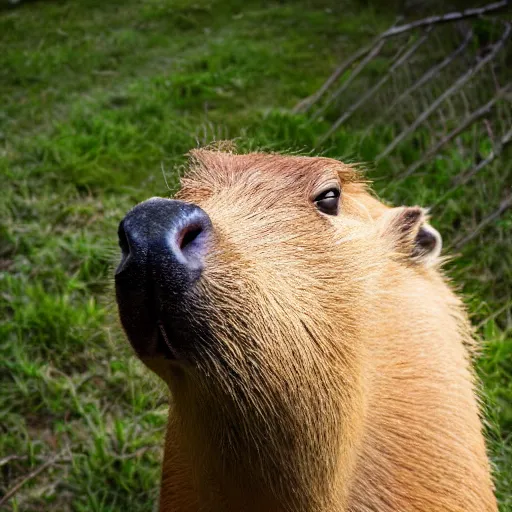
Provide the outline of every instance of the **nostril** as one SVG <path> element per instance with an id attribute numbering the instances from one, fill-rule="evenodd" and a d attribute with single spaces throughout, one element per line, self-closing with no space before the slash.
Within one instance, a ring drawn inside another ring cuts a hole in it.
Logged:
<path id="1" fill-rule="evenodd" d="M 119 225 L 118 231 L 118 235 L 119 245 L 123 254 L 123 256 L 127 256 L 129 254 L 130 250 L 130 249 L 127 237 L 125 230 L 125 223 L 124 218 Z"/>
<path id="2" fill-rule="evenodd" d="M 203 259 L 208 250 L 210 235 L 210 228 L 211 224 L 208 218 L 198 214 L 194 211 L 194 218 L 189 218 L 180 229 L 175 238 L 173 253 L 179 262 L 184 265 L 189 269 L 202 268 L 203 263 Z"/>
<path id="3" fill-rule="evenodd" d="M 203 230 L 202 230 L 201 226 L 188 226 L 181 235 L 181 240 L 179 246 L 182 251 L 186 250 L 191 244 L 192 246 L 198 237 L 199 237 Z"/>

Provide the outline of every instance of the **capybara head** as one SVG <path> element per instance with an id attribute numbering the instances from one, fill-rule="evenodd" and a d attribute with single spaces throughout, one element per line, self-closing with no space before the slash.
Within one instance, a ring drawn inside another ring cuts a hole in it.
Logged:
<path id="1" fill-rule="evenodd" d="M 121 320 L 130 342 L 141 359 L 169 385 L 173 399 L 173 422 L 190 461 L 207 460 L 194 466 L 208 468 L 208 479 L 223 474 L 224 500 L 228 494 L 251 495 L 260 506 L 283 503 L 282 510 L 338 510 L 334 504 L 348 504 L 352 492 L 349 483 L 357 480 L 355 469 L 365 456 L 370 424 L 379 425 L 373 409 L 391 415 L 395 405 L 382 406 L 382 401 L 393 399 L 382 392 L 381 374 L 388 364 L 394 373 L 410 356 L 392 358 L 393 351 L 421 336 L 457 336 L 459 362 L 473 397 L 462 339 L 467 334 L 462 312 L 437 269 L 441 240 L 419 207 L 388 208 L 372 196 L 355 168 L 332 159 L 255 153 L 243 155 L 209 150 L 195 150 L 177 199 L 152 198 L 134 207 L 119 225 L 119 236 L 123 257 L 116 274 L 116 290 Z M 392 334 L 395 346 L 390 348 L 385 341 Z M 431 325 L 434 317 L 442 326 Z M 436 378 L 434 365 L 430 377 Z"/>

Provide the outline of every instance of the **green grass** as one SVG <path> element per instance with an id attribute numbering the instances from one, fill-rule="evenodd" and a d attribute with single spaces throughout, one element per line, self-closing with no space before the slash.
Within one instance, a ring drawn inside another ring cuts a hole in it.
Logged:
<path id="1" fill-rule="evenodd" d="M 2 189 L 0 200 L 0 420 L 0 496 L 56 453 L 60 458 L 26 484 L 8 504 L 6 510 L 151 511 L 155 500 L 166 415 L 165 392 L 130 352 L 120 333 L 111 292 L 112 266 L 116 258 L 116 227 L 125 212 L 136 202 L 153 195 L 168 195 L 161 165 L 172 189 L 185 153 L 196 144 L 236 137 L 242 149 L 311 150 L 326 127 L 325 120 L 313 123 L 289 110 L 300 100 L 314 92 L 341 59 L 393 22 L 394 16 L 353 2 L 299 0 L 294 2 L 129 0 L 40 1 L 0 11 L 0 166 Z M 511 214 L 506 214 L 465 247 L 448 269 L 464 293 L 485 342 L 479 366 L 488 398 L 488 432 L 502 511 L 512 511 L 512 349 L 510 319 L 512 269 Z M 446 189 L 449 179 L 468 163 L 458 154 L 426 166 L 427 172 L 403 182 L 392 181 L 395 171 L 419 157 L 419 150 L 409 143 L 395 157 L 368 171 L 386 198 L 397 203 L 432 205 Z M 468 228 L 465 218 L 476 223 L 510 182 L 510 153 L 487 171 L 485 188 L 476 183 L 456 192 L 433 219 L 448 242 Z M 371 135 L 362 142 L 358 131 L 342 131 L 317 151 L 346 159 L 370 161 L 389 140 L 392 129 Z"/>

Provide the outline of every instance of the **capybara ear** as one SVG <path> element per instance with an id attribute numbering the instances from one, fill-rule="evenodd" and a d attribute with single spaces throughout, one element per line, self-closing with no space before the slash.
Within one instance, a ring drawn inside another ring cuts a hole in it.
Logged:
<path id="1" fill-rule="evenodd" d="M 398 253 L 406 256 L 413 262 L 427 266 L 433 265 L 437 261 L 441 251 L 442 245 L 442 238 L 438 231 L 428 224 L 425 209 L 415 206 L 413 207 L 402 207 L 392 208 L 382 215 L 379 221 L 379 228 L 381 235 L 391 242 L 394 250 Z"/>

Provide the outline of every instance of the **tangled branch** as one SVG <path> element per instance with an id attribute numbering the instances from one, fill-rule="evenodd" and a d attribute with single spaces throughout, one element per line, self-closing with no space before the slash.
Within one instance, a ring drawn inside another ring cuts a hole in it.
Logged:
<path id="1" fill-rule="evenodd" d="M 316 92 L 296 105 L 294 112 L 308 113 L 311 119 L 319 118 L 327 112 L 332 115 L 333 105 L 345 105 L 317 143 L 322 144 L 345 124 L 364 125 L 362 141 L 377 127 L 399 127 L 393 138 L 374 160 L 379 162 L 396 150 L 400 144 L 422 128 L 420 140 L 429 140 L 427 148 L 417 160 L 393 178 L 403 179 L 411 175 L 449 146 L 454 144 L 465 159 L 468 151 L 479 154 L 482 118 L 485 126 L 484 134 L 493 149 L 452 179 L 447 191 L 435 200 L 434 209 L 456 190 L 501 156 L 505 147 L 512 142 L 512 128 L 508 101 L 511 97 L 512 85 L 508 76 L 503 74 L 507 67 L 512 30 L 512 20 L 501 17 L 488 18 L 489 14 L 498 12 L 510 5 L 510 0 L 500 0 L 480 7 L 428 17 L 408 23 L 398 21 L 340 64 Z M 454 247 L 459 248 L 472 239 L 511 206 L 512 200 L 509 195 L 496 211 L 485 217 L 472 232 L 456 242 Z M 486 21 L 482 27 L 490 29 L 482 39 L 466 20 L 484 17 Z M 387 68 L 376 78 L 375 73 L 380 66 L 372 66 L 373 62 L 384 54 L 388 63 Z M 409 37 L 415 31 L 418 36 Z"/>
<path id="2" fill-rule="evenodd" d="M 377 156 L 376 160 L 379 161 L 393 151 L 397 145 L 412 133 L 447 99 L 457 92 L 479 71 L 489 62 L 495 58 L 497 53 L 504 47 L 509 38 L 511 31 L 511 24 L 507 22 L 502 36 L 498 42 L 494 44 L 490 52 L 483 58 L 477 61 L 475 65 L 467 70 L 464 74 L 460 76 L 452 86 L 447 89 L 417 117 L 411 125 L 407 129 L 403 131 Z"/>
<path id="3" fill-rule="evenodd" d="M 320 140 L 320 144 L 324 141 L 343 123 L 362 105 L 370 98 L 374 96 L 377 91 L 388 81 L 394 72 L 410 58 L 427 39 L 432 28 L 433 27 L 427 27 L 424 34 L 393 64 L 379 81 L 370 89 L 366 93 L 362 95 L 360 99 L 345 111 L 335 122 L 324 136 Z"/>
<path id="4" fill-rule="evenodd" d="M 379 35 L 368 45 L 360 49 L 338 66 L 316 93 L 298 103 L 293 109 L 293 113 L 305 113 L 309 111 L 315 103 L 317 103 L 337 80 L 356 62 L 370 53 L 374 56 L 379 53 L 374 51 L 377 47 L 380 49 L 386 40 L 395 36 L 423 27 L 433 27 L 434 25 L 463 20 L 469 18 L 480 16 L 501 10 L 508 6 L 510 2 L 509 0 L 502 0 L 477 8 L 471 8 L 458 12 L 454 12 L 436 16 L 432 16 L 406 24 L 398 25 L 396 23 L 387 30 Z M 365 64 L 371 60 L 370 57 Z"/>
<path id="5" fill-rule="evenodd" d="M 473 112 L 458 126 L 439 141 L 425 153 L 423 157 L 418 160 L 407 169 L 399 178 L 406 178 L 412 174 L 434 156 L 448 143 L 466 130 L 481 118 L 490 113 L 496 102 L 504 96 L 508 91 L 512 90 L 512 84 L 507 84 L 504 88 L 500 89 L 496 95 L 487 103 Z"/>

